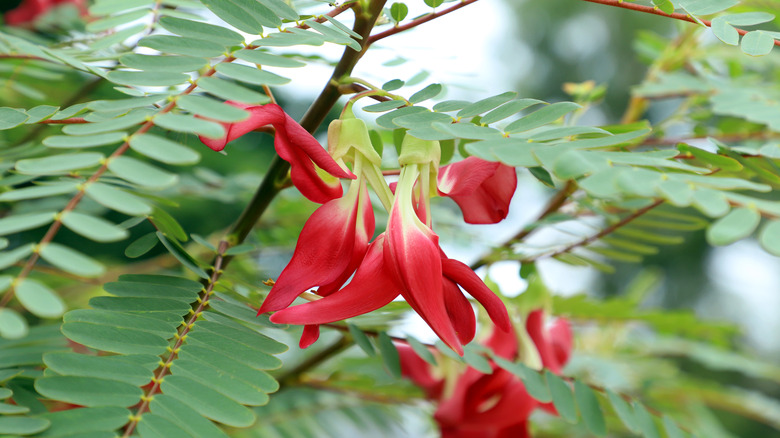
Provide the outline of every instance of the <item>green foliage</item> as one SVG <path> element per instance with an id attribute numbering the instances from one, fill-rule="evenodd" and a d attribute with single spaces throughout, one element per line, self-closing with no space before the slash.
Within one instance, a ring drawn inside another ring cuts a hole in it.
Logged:
<path id="1" fill-rule="evenodd" d="M 713 32 L 726 46 L 701 45 L 693 25 L 673 40 L 640 35 L 638 49 L 652 64 L 621 125 L 591 126 L 579 123 L 604 92 L 572 93 L 574 103 L 547 96 L 526 97 L 510 91 L 472 100 L 447 98 L 449 84 L 429 83 L 425 70 L 407 80 L 383 78 L 381 87 L 349 76 L 353 66 L 386 21 L 389 35 L 467 3 L 425 0 L 426 13 L 409 17 L 411 3 L 355 2 L 380 5 L 376 11 L 358 10 L 354 24 L 302 2 L 275 0 L 97 0 L 89 7 L 90 20 L 66 37 L 11 28 L 0 29 L 0 69 L 4 91 L 0 119 L 0 367 L 0 436 L 109 437 L 333 436 L 360 429 L 361 435 L 400 436 L 404 420 L 418 413 L 404 410 L 422 396 L 404 384 L 397 343 L 404 341 L 428 364 L 473 369 L 489 375 L 497 365 L 518 377 L 535 400 L 552 403 L 563 421 L 554 422 L 549 435 L 632 433 L 647 437 L 709 436 L 712 407 L 780 429 L 780 408 L 769 392 L 750 389 L 752 380 L 780 383 L 778 368 L 738 351 L 732 325 L 696 319 L 693 312 L 641 307 L 643 297 L 659 278 L 640 278 L 635 290 L 607 300 L 583 295 L 550 297 L 539 275 L 511 306 L 545 306 L 583 328 L 572 365 L 560 376 L 497 357 L 474 342 L 460 357 L 440 342 L 428 346 L 412 336 L 392 338 L 387 334 L 411 308 L 396 302 L 379 313 L 321 327 L 325 341 L 332 331 L 348 332 L 344 341 L 311 353 L 286 349 L 297 329 L 274 324 L 254 313 L 267 291 L 260 282 L 278 270 L 311 207 L 286 193 L 270 203 L 287 178 L 273 173 L 276 157 L 257 148 L 260 136 L 231 144 L 230 157 L 221 157 L 201 146 L 194 137 L 222 138 L 229 123 L 247 120 L 251 114 L 224 101 L 258 105 L 277 99 L 270 93 L 292 82 L 287 69 L 338 64 L 340 74 L 325 85 L 333 103 L 311 107 L 319 121 L 304 127 L 313 133 L 341 94 L 364 86 L 379 102 L 361 108 L 378 116 L 370 137 L 377 153 L 390 156 L 404 135 L 442 142 L 442 164 L 470 156 L 526 169 L 541 183 L 561 197 L 514 238 L 492 249 L 478 264 L 520 260 L 526 274 L 536 260 L 546 259 L 607 272 L 651 258 L 701 230 L 710 246 L 727 245 L 754 235 L 771 254 L 780 255 L 780 204 L 774 193 L 780 186 L 776 60 L 742 55 L 769 55 L 780 34 L 767 28 L 777 8 L 736 4 L 734 0 L 652 0 L 660 12 L 683 12 Z M 712 373 L 738 373 L 750 382 L 743 387 L 708 380 L 684 365 L 692 363 Z M 643 108 L 668 99 L 674 109 L 663 119 L 642 120 Z M 540 245 L 528 238 L 546 231 L 569 235 L 566 241 Z M 343 64 L 318 53 L 320 45 L 344 46 Z M 248 231 L 262 213 L 261 226 L 247 237 Z M 252 187 L 267 195 L 249 201 Z M 249 202 L 244 214 L 230 207 Z"/>

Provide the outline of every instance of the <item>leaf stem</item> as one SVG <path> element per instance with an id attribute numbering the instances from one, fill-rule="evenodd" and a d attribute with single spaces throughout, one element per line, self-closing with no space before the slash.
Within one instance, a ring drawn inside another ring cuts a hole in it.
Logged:
<path id="1" fill-rule="evenodd" d="M 642 12 L 661 16 L 671 18 L 696 24 L 703 24 L 707 27 L 712 27 L 712 22 L 708 20 L 699 20 L 695 19 L 688 14 L 680 13 L 676 13 L 668 14 L 654 7 L 631 3 L 621 0 L 582 0 L 589 2 L 616 7 Z M 743 36 L 749 32 L 739 28 L 735 28 L 738 33 Z M 780 40 L 775 39 L 774 44 L 780 47 Z"/>
<path id="2" fill-rule="evenodd" d="M 223 240 L 219 243 L 216 257 L 214 262 L 212 274 L 199 297 L 199 305 L 193 310 L 191 310 L 191 316 L 181 327 L 175 338 L 176 341 L 170 349 L 170 354 L 164 363 L 161 364 L 152 380 L 152 386 L 142 398 L 142 401 L 137 410 L 135 415 L 131 417 L 131 421 L 127 424 L 123 436 L 125 438 L 131 436 L 141 417 L 148 409 L 154 394 L 158 392 L 163 379 L 168 372 L 172 363 L 177 357 L 180 348 L 186 336 L 192 328 L 198 318 L 206 308 L 213 290 L 223 271 L 224 253 L 229 247 L 229 243 Z"/>
<path id="3" fill-rule="evenodd" d="M 550 200 L 545 208 L 537 217 L 534 223 L 542 220 L 559 210 L 565 203 L 570 195 L 576 190 L 577 186 L 576 181 L 569 180 Z M 534 232 L 537 228 L 524 228 L 515 235 L 499 247 L 506 248 L 514 243 L 522 240 L 530 234 Z M 491 263 L 491 257 L 489 254 L 484 256 L 470 266 L 473 270 Z"/>
<path id="4" fill-rule="evenodd" d="M 433 12 L 413 20 L 403 25 L 397 26 L 369 37 L 368 40 L 368 46 L 382 39 L 404 31 L 418 26 L 422 24 L 447 14 L 468 5 L 476 2 L 478 0 L 462 0 L 461 2 L 455 5 L 437 12 Z"/>

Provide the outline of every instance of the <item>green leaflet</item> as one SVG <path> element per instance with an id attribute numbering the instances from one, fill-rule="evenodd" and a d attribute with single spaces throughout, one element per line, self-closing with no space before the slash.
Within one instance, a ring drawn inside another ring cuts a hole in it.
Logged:
<path id="1" fill-rule="evenodd" d="M 279 27 L 282 23 L 278 16 L 267 7 L 256 1 L 248 0 L 205 0 L 201 2 L 219 17 L 229 24 L 244 32 L 251 34 L 258 35 L 263 32 L 263 26 L 273 28 Z"/>
<path id="2" fill-rule="evenodd" d="M 390 337 L 384 332 L 380 332 L 377 338 L 377 343 L 383 363 L 390 374 L 397 378 L 401 378 L 401 366 L 398 352 Z"/>
<path id="3" fill-rule="evenodd" d="M 126 66 L 132 68 L 145 71 L 151 71 L 172 72 L 176 73 L 193 71 L 198 70 L 206 66 L 208 62 L 207 58 L 186 56 L 163 56 L 147 55 L 131 53 L 121 56 L 118 60 Z"/>
<path id="4" fill-rule="evenodd" d="M 227 425 L 235 427 L 247 427 L 253 424 L 256 418 L 253 412 L 230 398 L 211 388 L 204 385 L 200 382 L 187 377 L 172 375 L 165 378 L 161 385 L 163 393 L 170 395 L 186 404 L 203 416 Z"/>
<path id="5" fill-rule="evenodd" d="M 730 213 L 719 219 L 708 228 L 706 236 L 709 243 L 717 246 L 729 244 L 751 235 L 758 225 L 761 218 L 760 212 L 755 209 L 742 207 L 733 209 Z"/>
<path id="6" fill-rule="evenodd" d="M 11 234 L 31 229 L 37 228 L 52 222 L 54 220 L 56 212 L 48 211 L 49 212 L 33 213 L 8 216 L 0 219 L 0 236 Z"/>
<path id="7" fill-rule="evenodd" d="M 187 95 L 180 97 L 177 101 L 179 108 L 183 109 L 192 113 L 200 116 L 225 122 L 236 122 L 249 118 L 249 113 L 242 109 L 202 96 Z"/>
<path id="8" fill-rule="evenodd" d="M 0 338 L 9 339 L 19 339 L 24 337 L 30 332 L 26 321 L 19 313 L 12 309 L 5 308 L 0 310 Z"/>
<path id="9" fill-rule="evenodd" d="M 164 418 L 168 421 L 173 422 L 178 428 L 195 437 L 212 438 L 228 438 L 224 432 L 187 405 L 168 395 L 163 394 L 155 396 L 150 405 L 150 410 L 152 414 L 158 418 Z M 149 420 L 144 417 L 144 421 Z"/>
<path id="10" fill-rule="evenodd" d="M 135 385 L 127 383 L 99 378 L 92 376 L 87 377 L 75 376 L 50 376 L 36 381 L 36 391 L 50 398 L 90 407 L 107 406 L 130 407 L 139 401 L 144 392 Z"/>
<path id="11" fill-rule="evenodd" d="M 573 394 L 569 384 L 554 374 L 547 370 L 545 374 L 555 408 L 563 419 L 571 423 L 577 423 L 577 411 Z"/>
<path id="12" fill-rule="evenodd" d="M 144 155 L 167 164 L 180 165 L 184 165 L 197 163 L 200 159 L 200 154 L 187 147 L 163 137 L 151 134 L 134 135 L 130 141 L 130 147 L 137 152 Z"/>
<path id="13" fill-rule="evenodd" d="M 137 45 L 151 48 L 167 54 L 171 54 L 188 56 L 209 58 L 221 56 L 225 51 L 225 47 L 217 43 L 201 39 L 166 35 L 153 35 L 142 38 Z"/>
<path id="14" fill-rule="evenodd" d="M 207 40 L 227 46 L 238 45 L 244 43 L 244 38 L 241 34 L 226 28 L 206 23 L 189 20 L 167 16 L 161 18 L 159 22 L 162 27 L 170 32 L 181 36 Z"/>
<path id="15" fill-rule="evenodd" d="M 581 414 L 586 426 L 591 433 L 598 436 L 605 436 L 607 431 L 604 417 L 597 398 L 592 389 L 578 380 L 575 383 L 575 398 Z"/>
<path id="16" fill-rule="evenodd" d="M 88 152 L 80 153 L 59 155 L 55 155 L 42 158 L 26 159 L 17 161 L 16 166 L 16 170 L 22 174 L 37 175 L 51 175 L 67 173 L 76 170 L 95 167 L 104 159 L 104 155 L 100 153 Z"/>
<path id="17" fill-rule="evenodd" d="M 66 246 L 52 242 L 42 247 L 39 252 L 40 255 L 44 260 L 62 270 L 83 277 L 97 277 L 101 275 L 105 272 L 105 268 L 102 264 L 87 256 Z"/>
<path id="18" fill-rule="evenodd" d="M 223 75 L 233 79 L 257 85 L 266 85 L 275 86 L 287 84 L 291 80 L 289 79 L 264 70 L 234 63 L 221 63 L 216 66 L 216 70 Z"/>
<path id="19" fill-rule="evenodd" d="M 72 211 L 69 211 L 62 215 L 61 222 L 69 229 L 89 239 L 100 242 L 110 242 L 122 240 L 128 237 L 129 233 L 126 229 L 119 227 L 104 219 L 94 216 Z"/>
<path id="20" fill-rule="evenodd" d="M 16 298 L 26 309 L 37 316 L 44 318 L 56 318 L 63 314 L 66 308 L 65 304 L 61 298 L 51 288 L 36 280 L 27 278 L 16 284 Z"/>
<path id="21" fill-rule="evenodd" d="M 114 174 L 132 183 L 147 187 L 156 188 L 163 188 L 171 186 L 178 182 L 178 175 L 164 171 L 156 167 L 139 160 L 125 156 L 120 156 L 112 159 L 108 162 L 108 169 Z"/>
<path id="22" fill-rule="evenodd" d="M 221 98 L 249 104 L 264 104 L 270 102 L 270 98 L 263 94 L 252 90 L 243 86 L 215 77 L 206 77 L 199 79 L 198 84 L 199 88 Z"/>

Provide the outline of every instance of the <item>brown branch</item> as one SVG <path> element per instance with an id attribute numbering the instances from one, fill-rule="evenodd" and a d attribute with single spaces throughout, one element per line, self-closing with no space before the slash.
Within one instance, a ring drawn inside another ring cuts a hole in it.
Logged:
<path id="1" fill-rule="evenodd" d="M 336 17 L 343 12 L 352 8 L 357 4 L 354 2 L 350 2 L 337 7 L 325 14 L 326 15 L 332 18 Z M 323 23 L 328 20 L 324 16 L 320 16 L 316 18 L 315 17 L 315 21 L 319 23 Z M 302 29 L 308 29 L 311 27 L 303 23 L 302 23 L 295 27 Z"/>
<path id="2" fill-rule="evenodd" d="M 661 16 L 671 18 L 696 24 L 700 23 L 688 14 L 680 13 L 676 13 L 668 14 L 654 7 L 635 4 L 620 0 L 583 0 L 585 1 L 604 5 L 617 7 L 637 11 Z M 710 20 L 700 20 L 705 26 L 709 27 L 713 26 Z M 743 29 L 735 28 L 738 33 L 743 36 L 749 32 Z M 774 44 L 780 47 L 780 40 L 775 39 Z"/>
<path id="3" fill-rule="evenodd" d="M 37 122 L 39 124 L 45 125 L 46 124 L 54 125 L 67 124 L 81 124 L 92 123 L 81 117 L 72 117 L 72 118 L 57 120 L 48 119 Z"/>
<path id="4" fill-rule="evenodd" d="M 413 20 L 408 23 L 392 28 L 369 37 L 367 45 L 368 46 L 379 40 L 418 26 L 429 21 L 447 14 L 468 5 L 476 2 L 478 0 L 462 0 L 461 2 L 453 6 L 438 12 L 434 12 Z"/>
<path id="5" fill-rule="evenodd" d="M 562 249 L 549 253 L 543 254 L 527 259 L 521 260 L 521 263 L 533 262 L 542 258 L 554 257 L 569 252 L 578 247 L 585 246 L 599 239 L 608 235 L 662 204 L 665 200 L 659 199 L 651 204 L 638 210 L 622 219 L 616 223 L 604 229 L 596 234 L 569 245 Z"/>
<path id="6" fill-rule="evenodd" d="M 550 200 L 544 210 L 539 214 L 534 222 L 539 222 L 560 209 L 564 204 L 568 198 L 576 189 L 577 185 L 573 180 L 569 180 Z M 518 241 L 523 239 L 533 232 L 536 228 L 524 228 L 515 235 L 499 247 L 505 248 Z M 472 271 L 491 262 L 489 254 L 481 258 L 477 261 L 471 264 Z"/>
<path id="7" fill-rule="evenodd" d="M 299 364 L 294 368 L 279 376 L 277 378 L 281 386 L 290 385 L 299 379 L 302 374 L 318 366 L 326 360 L 340 353 L 353 345 L 348 336 L 342 335 L 340 339 L 328 347 L 320 351 L 309 357 Z"/>
<path id="8" fill-rule="evenodd" d="M 752 132 L 750 133 L 743 133 L 727 134 L 719 136 L 712 135 L 670 138 L 649 138 L 644 140 L 640 145 L 645 146 L 675 145 L 679 143 L 688 143 L 694 140 L 702 140 L 711 137 L 723 142 L 736 142 L 746 140 L 766 140 L 780 136 L 777 134 L 769 132 Z"/>
<path id="9" fill-rule="evenodd" d="M 174 346 L 170 348 L 170 354 L 163 365 L 161 365 L 152 380 L 152 386 L 142 398 L 142 403 L 138 408 L 135 415 L 131 417 L 131 421 L 127 425 L 123 437 L 127 437 L 131 436 L 141 417 L 148 409 L 153 396 L 158 392 L 163 379 L 168 372 L 173 361 L 178 357 L 178 353 L 186 336 L 190 331 L 195 323 L 207 306 L 214 287 L 222 274 L 224 252 L 228 249 L 229 245 L 227 241 L 221 241 L 218 246 L 218 250 L 214 265 L 212 274 L 206 286 L 199 296 L 199 305 L 195 309 L 190 311 L 192 314 L 177 334 Z"/>

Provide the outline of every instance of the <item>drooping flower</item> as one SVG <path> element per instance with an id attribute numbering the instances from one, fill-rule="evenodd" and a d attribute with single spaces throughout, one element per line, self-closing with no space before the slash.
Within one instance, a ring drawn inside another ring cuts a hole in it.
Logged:
<path id="1" fill-rule="evenodd" d="M 422 388 L 427 398 L 438 403 L 434 418 L 438 422 L 442 438 L 518 438 L 529 437 L 528 419 L 535 408 L 542 408 L 555 414 L 553 405 L 538 402 L 528 394 L 521 380 L 509 372 L 492 363 L 492 374 L 484 374 L 470 366 L 458 375 L 450 374 L 446 377 L 437 377 L 429 363 L 423 361 L 408 345 L 398 344 L 403 375 Z M 560 319 L 548 330 L 543 329 L 543 314 L 541 310 L 535 310 L 526 319 L 526 330 L 543 360 L 544 366 L 557 373 L 566 362 L 570 354 L 572 339 L 567 321 Z M 516 333 L 495 330 L 484 345 L 506 360 L 516 360 L 520 350 Z M 543 351 L 555 351 L 555 358 L 545 355 Z"/>
<path id="2" fill-rule="evenodd" d="M 491 162 L 475 157 L 469 157 L 464 160 L 444 166 L 439 170 L 438 183 L 438 190 L 440 195 L 449 197 L 457 203 L 463 214 L 465 222 L 473 224 L 493 224 L 505 219 L 509 210 L 509 205 L 517 186 L 517 176 L 514 168 L 498 162 Z"/>
<path id="3" fill-rule="evenodd" d="M 239 122 L 229 123 L 222 122 L 226 133 L 225 138 L 213 139 L 201 136 L 200 140 L 207 146 L 216 151 L 221 151 L 231 141 L 259 128 L 270 125 L 275 129 L 274 146 L 279 156 L 291 165 L 291 178 L 294 185 L 311 201 L 323 204 L 342 195 L 342 190 L 339 178 L 355 178 L 351 173 L 340 166 L 319 143 L 316 139 L 286 113 L 280 106 L 275 104 L 250 105 L 229 101 L 225 103 L 247 110 L 250 115 L 247 119 Z"/>
<path id="4" fill-rule="evenodd" d="M 431 181 L 435 181 L 435 164 L 438 160 L 438 142 L 405 141 L 400 161 L 404 165 L 391 209 L 387 230 L 374 240 L 350 282 L 336 292 L 318 293 L 323 299 L 280 310 L 270 317 L 272 322 L 307 325 L 301 344 L 307 344 L 316 339 L 315 325 L 338 321 L 376 310 L 401 295 L 447 345 L 462 355 L 462 345 L 473 340 L 476 323 L 471 305 L 461 290 L 461 286 L 487 309 L 488 314 L 501 330 L 510 330 L 511 326 L 506 309 L 501 301 L 467 265 L 446 257 L 438 245 L 438 236 L 430 229 L 429 202 Z M 283 299 L 272 290 L 260 311 L 283 309 L 303 290 L 300 284 L 293 288 L 286 289 Z"/>
<path id="5" fill-rule="evenodd" d="M 22 0 L 20 4 L 15 8 L 10 10 L 4 14 L 3 18 L 6 25 L 17 26 L 32 22 L 38 17 L 44 14 L 51 9 L 61 5 L 69 4 L 78 8 L 83 16 L 87 13 L 85 0 Z"/>

